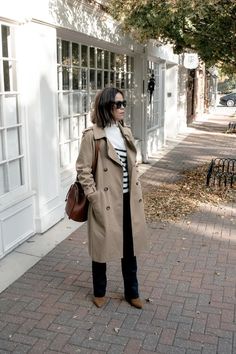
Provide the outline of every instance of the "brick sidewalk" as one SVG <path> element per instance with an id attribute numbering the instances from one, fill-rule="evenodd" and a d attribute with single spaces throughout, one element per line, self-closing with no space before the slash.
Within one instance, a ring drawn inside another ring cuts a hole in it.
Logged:
<path id="1" fill-rule="evenodd" d="M 92 295 L 91 264 L 87 251 L 86 224 L 74 232 L 0 295 L 0 353 L 45 353 L 49 354 L 62 353 L 112 353 L 147 354 L 151 353 L 194 354 L 236 354 L 236 208 L 233 204 L 217 206 L 202 205 L 200 209 L 186 219 L 176 223 L 153 223 L 148 225 L 148 234 L 150 245 L 148 251 L 139 258 L 139 271 L 140 293 L 146 301 L 143 310 L 137 310 L 129 306 L 123 299 L 123 286 L 119 262 L 110 262 L 108 269 L 108 303 L 103 309 L 97 309 L 91 302 Z M 209 122 L 194 123 L 191 134 L 187 136 L 173 149 L 146 171 L 142 178 L 144 189 L 151 183 L 156 184 L 175 180 L 181 170 L 198 164 L 219 156 L 233 156 L 235 152 L 235 135 L 223 135 L 230 117 L 212 117 Z"/>

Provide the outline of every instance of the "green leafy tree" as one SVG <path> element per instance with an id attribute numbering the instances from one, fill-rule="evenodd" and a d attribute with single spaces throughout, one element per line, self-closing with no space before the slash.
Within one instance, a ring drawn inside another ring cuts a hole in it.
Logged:
<path id="1" fill-rule="evenodd" d="M 236 0 L 110 0 L 106 2 L 109 11 L 112 16 L 123 24 L 125 30 L 132 33 L 133 37 L 142 42 L 152 39 L 156 39 L 164 43 L 172 43 L 176 53 L 191 52 L 197 52 L 201 58 L 209 67 L 216 64 L 223 70 L 228 73 L 236 72 Z"/>

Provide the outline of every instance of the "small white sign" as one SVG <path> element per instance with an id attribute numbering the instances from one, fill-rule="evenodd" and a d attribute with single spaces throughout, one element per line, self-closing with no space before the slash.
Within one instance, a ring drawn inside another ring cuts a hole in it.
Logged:
<path id="1" fill-rule="evenodd" d="M 199 63 L 198 54 L 194 53 L 185 53 L 184 56 L 184 67 L 188 69 L 193 69 L 197 68 Z"/>

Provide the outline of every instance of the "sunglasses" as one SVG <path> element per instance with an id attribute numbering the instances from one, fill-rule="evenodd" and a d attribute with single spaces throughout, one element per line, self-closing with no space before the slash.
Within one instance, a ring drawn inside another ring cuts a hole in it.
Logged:
<path id="1" fill-rule="evenodd" d="M 116 107 L 118 109 L 119 109 L 123 106 L 125 108 L 127 104 L 126 100 L 122 101 L 118 101 L 112 102 Z"/>

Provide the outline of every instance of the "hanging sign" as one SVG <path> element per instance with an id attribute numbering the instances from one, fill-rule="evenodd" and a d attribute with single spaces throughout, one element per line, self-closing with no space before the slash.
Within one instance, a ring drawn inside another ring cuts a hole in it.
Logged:
<path id="1" fill-rule="evenodd" d="M 199 62 L 198 55 L 195 53 L 185 53 L 184 56 L 184 67 L 188 69 L 196 69 L 198 66 Z"/>

